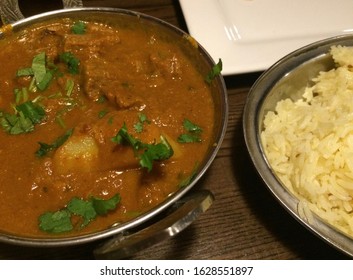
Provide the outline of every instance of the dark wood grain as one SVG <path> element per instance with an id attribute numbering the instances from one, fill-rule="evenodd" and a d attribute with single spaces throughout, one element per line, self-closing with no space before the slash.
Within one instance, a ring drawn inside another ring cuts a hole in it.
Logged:
<path id="1" fill-rule="evenodd" d="M 343 259 L 347 257 L 316 237 L 286 212 L 272 196 L 260 179 L 253 167 L 247 152 L 243 137 L 242 126 L 242 111 L 249 89 L 261 73 L 253 73 L 240 75 L 225 77 L 229 99 L 229 121 L 226 135 L 222 147 L 212 165 L 201 181 L 194 189 L 207 189 L 212 191 L 216 198 L 211 208 L 189 227 L 175 237 L 162 242 L 135 255 L 131 259 L 268 259 Z M 185 23 L 178 1 L 168 0 L 85 0 L 84 6 L 102 6 L 129 9 L 145 13 L 165 20 L 187 31 Z M 65 248 L 39 248 L 19 247 L 6 244 L 0 244 L 0 259 L 93 259 L 92 250 L 98 244 L 92 243 L 87 245 Z M 26 14 L 36 14 L 35 8 L 26 7 Z"/>

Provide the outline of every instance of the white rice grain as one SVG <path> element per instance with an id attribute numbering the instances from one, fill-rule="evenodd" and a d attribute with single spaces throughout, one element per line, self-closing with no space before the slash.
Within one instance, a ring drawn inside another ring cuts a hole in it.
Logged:
<path id="1" fill-rule="evenodd" d="M 333 46 L 331 50 L 331 54 L 338 67 L 329 71 L 321 73 L 312 81 L 316 82 L 312 87 L 308 87 L 304 90 L 300 99 L 295 101 L 288 99 L 282 100 L 278 102 L 274 112 L 268 112 L 264 120 L 264 129 L 261 135 L 262 142 L 266 156 L 271 166 L 285 186 L 300 200 L 298 207 L 299 215 L 308 220 L 312 220 L 309 209 L 334 226 L 353 237 L 353 100 L 353 47 Z"/>

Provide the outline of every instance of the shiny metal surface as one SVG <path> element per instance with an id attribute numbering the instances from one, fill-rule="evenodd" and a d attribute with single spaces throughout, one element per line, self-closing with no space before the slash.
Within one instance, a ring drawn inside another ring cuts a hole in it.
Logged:
<path id="1" fill-rule="evenodd" d="M 295 197 L 291 195 L 276 177 L 265 157 L 262 147 L 260 138 L 260 134 L 263 128 L 263 118 L 267 111 L 274 109 L 277 102 L 282 99 L 289 97 L 294 100 L 299 98 L 298 91 L 311 83 L 311 79 L 315 77 L 321 71 L 326 71 L 334 67 L 334 62 L 328 54 L 329 50 L 332 45 L 342 45 L 353 46 L 353 35 L 344 35 L 320 41 L 300 49 L 284 57 L 261 75 L 251 89 L 247 98 L 243 113 L 243 130 L 246 144 L 252 161 L 259 174 L 268 188 L 276 198 L 289 213 L 307 228 L 334 247 L 353 257 L 353 240 L 332 227 L 328 225 L 315 215 L 313 221 L 309 221 L 298 214 L 298 201 Z"/>
<path id="2" fill-rule="evenodd" d="M 196 174 L 189 185 L 170 195 L 166 200 L 156 207 L 132 220 L 128 222 L 113 226 L 114 227 L 96 233 L 68 238 L 60 238 L 56 237 L 44 239 L 30 238 L 0 233 L 0 241 L 12 244 L 39 247 L 52 247 L 76 245 L 94 241 L 100 240 L 120 234 L 125 234 L 133 229 L 137 227 L 142 228 L 144 224 L 170 208 L 188 193 L 196 184 L 204 174 L 211 164 L 220 148 L 225 135 L 228 119 L 228 101 L 227 92 L 224 80 L 222 76 L 218 75 L 211 84 L 216 111 L 214 135 L 212 141 L 214 144 L 209 149 L 204 161 L 200 163 L 199 167 Z M 189 43 L 184 37 L 186 33 L 180 29 L 166 22 L 151 16 L 132 11 L 114 8 L 87 8 L 79 7 L 74 8 L 52 11 L 19 20 L 11 24 L 11 29 L 16 32 L 32 24 L 54 18 L 67 17 L 75 17 L 83 20 L 95 18 L 101 20 L 113 22 L 130 19 L 141 22 L 148 26 L 148 24 L 158 24 L 170 32 L 171 37 L 177 41 L 182 43 L 186 52 L 201 71 L 208 71 L 215 63 L 205 49 L 200 45 L 196 48 Z M 7 36 L 0 31 L 0 39 Z M 193 204 L 195 209 L 199 209 L 201 205 Z M 189 221 L 184 221 L 185 225 L 189 225 Z"/>
<path id="3" fill-rule="evenodd" d="M 126 258 L 141 250 L 151 246 L 168 238 L 176 235 L 186 228 L 204 212 L 210 207 L 214 199 L 212 193 L 208 191 L 198 191 L 181 199 L 173 205 L 166 217 L 150 225 L 135 233 L 122 234 L 112 238 L 94 251 L 95 257 L 98 259 L 117 259 Z"/>

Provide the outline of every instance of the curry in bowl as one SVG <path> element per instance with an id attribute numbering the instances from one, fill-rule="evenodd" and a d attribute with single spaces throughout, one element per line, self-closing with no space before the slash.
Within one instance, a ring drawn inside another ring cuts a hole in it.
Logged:
<path id="1" fill-rule="evenodd" d="M 215 107 L 213 78 L 220 72 L 221 63 L 206 69 L 202 63 L 197 64 L 179 41 L 183 41 L 191 49 L 197 49 L 197 43 L 187 36 L 175 38 L 155 24 L 147 25 L 138 18 L 114 21 L 74 17 L 64 17 L 37 22 L 14 32 L 5 26 L 1 35 L 0 72 L 0 152 L 1 156 L 0 177 L 0 232 L 16 236 L 39 238 L 78 236 L 107 229 L 115 224 L 126 222 L 159 205 L 169 196 L 189 184 L 215 145 Z"/>

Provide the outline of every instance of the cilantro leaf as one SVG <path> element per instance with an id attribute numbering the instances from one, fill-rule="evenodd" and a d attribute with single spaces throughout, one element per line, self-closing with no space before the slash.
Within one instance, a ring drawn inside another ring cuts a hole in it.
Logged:
<path id="1" fill-rule="evenodd" d="M 71 215 L 69 211 L 67 210 L 59 210 L 61 211 L 51 212 L 47 212 L 45 213 L 39 217 L 39 228 L 44 231 L 51 233 L 58 233 L 70 231 L 74 228 L 73 227 L 71 221 Z"/>
<path id="2" fill-rule="evenodd" d="M 31 67 L 37 84 L 41 82 L 46 74 L 46 56 L 45 52 L 42 52 L 33 57 L 32 64 L 32 66 Z"/>
<path id="3" fill-rule="evenodd" d="M 66 94 L 69 98 L 70 97 L 73 91 L 74 87 L 74 81 L 72 79 L 68 79 L 66 82 L 65 86 Z"/>
<path id="4" fill-rule="evenodd" d="M 167 139 L 160 135 L 161 142 L 159 143 L 149 144 L 141 142 L 140 140 L 135 138 L 131 135 L 130 135 L 127 130 L 125 122 L 123 126 L 119 131 L 116 136 L 114 136 L 111 140 L 116 143 L 120 144 L 124 144 L 124 142 L 130 145 L 133 149 L 137 157 L 140 159 L 139 162 L 141 166 L 148 169 L 148 171 L 152 171 L 153 163 L 154 161 L 158 161 L 165 160 L 171 157 L 174 153 L 174 152 L 171 146 L 168 142 Z"/>
<path id="5" fill-rule="evenodd" d="M 32 64 L 30 68 L 24 68 L 20 69 L 16 72 L 16 76 L 18 77 L 25 76 L 33 76 L 36 86 L 42 91 L 46 89 L 53 77 L 53 71 L 48 69 L 47 70 L 46 56 L 45 52 L 38 53 L 40 54 L 35 55 L 33 59 L 32 60 Z"/>
<path id="6" fill-rule="evenodd" d="M 49 152 L 56 149 L 66 142 L 68 138 L 72 135 L 73 131 L 73 129 L 69 129 L 65 134 L 57 138 L 52 144 L 48 144 L 40 142 L 39 143 L 40 147 L 36 152 L 35 154 L 39 157 L 43 157 L 44 156 Z"/>
<path id="7" fill-rule="evenodd" d="M 149 123 L 149 121 L 146 115 L 142 113 L 139 113 L 138 118 L 139 116 L 139 121 L 142 123 L 146 122 Z"/>
<path id="8" fill-rule="evenodd" d="M 41 81 L 37 82 L 36 86 L 37 86 L 39 90 L 44 91 L 46 89 L 53 78 L 53 73 L 51 71 L 47 71 L 49 72 L 46 72 Z"/>
<path id="9" fill-rule="evenodd" d="M 68 202 L 67 208 L 71 213 L 82 217 L 83 219 L 83 223 L 81 224 L 81 228 L 85 226 L 92 220 L 97 216 L 97 214 L 93 205 L 91 201 L 86 201 L 82 199 L 75 197 L 74 198 L 73 197 L 69 203 Z"/>
<path id="10" fill-rule="evenodd" d="M 46 89 L 51 81 L 53 77 L 53 73 L 55 69 L 51 70 L 46 67 L 47 63 L 46 62 L 46 56 L 45 52 L 42 52 L 33 57 L 32 64 L 31 68 L 34 76 L 36 85 L 38 89 L 42 91 Z M 26 70 L 27 71 L 29 75 L 30 74 L 31 70 Z M 25 74 L 22 71 L 25 71 L 25 70 L 20 71 L 23 73 L 21 74 Z"/>
<path id="11" fill-rule="evenodd" d="M 67 66 L 70 74 L 78 74 L 79 72 L 79 66 L 80 62 L 78 58 L 74 56 L 75 55 L 70 52 L 65 52 L 61 54 L 60 54 L 59 58 L 61 62 L 65 63 Z"/>
<path id="12" fill-rule="evenodd" d="M 152 170 L 153 162 L 154 161 L 160 161 L 165 160 L 171 157 L 174 153 L 172 148 L 166 139 L 162 136 L 160 136 L 161 142 L 156 144 L 146 144 L 144 153 L 140 156 L 140 164 L 141 166 L 147 168 L 149 172 L 150 171 Z"/>
<path id="13" fill-rule="evenodd" d="M 153 166 L 153 162 L 156 161 L 160 161 L 168 159 L 175 153 L 167 141 L 165 140 L 160 143 L 154 144 L 147 144 L 146 147 L 145 152 L 140 155 L 140 165 L 148 169 L 148 171 L 151 171 Z"/>
<path id="14" fill-rule="evenodd" d="M 75 22 L 73 26 L 71 28 L 72 33 L 77 34 L 81 34 L 79 35 L 85 34 L 86 30 L 86 23 L 82 21 L 79 21 Z"/>
<path id="15" fill-rule="evenodd" d="M 19 112 L 22 112 L 26 118 L 30 119 L 33 123 L 33 124 L 37 124 L 41 122 L 45 115 L 45 110 L 39 105 L 31 101 L 28 101 L 16 106 L 16 110 Z"/>
<path id="16" fill-rule="evenodd" d="M 193 170 L 190 175 L 185 178 L 184 177 L 178 185 L 179 188 L 183 188 L 189 185 L 191 182 L 195 177 L 197 173 L 197 164 L 196 164 Z"/>
<path id="17" fill-rule="evenodd" d="M 121 198 L 119 194 L 117 194 L 112 197 L 112 198 L 106 200 L 94 197 L 91 198 L 91 202 L 93 207 L 95 211 L 98 215 L 105 215 L 110 211 L 115 209 L 120 202 Z"/>
<path id="18" fill-rule="evenodd" d="M 199 135 L 186 134 L 182 134 L 178 137 L 177 141 L 180 143 L 190 143 L 201 142 L 201 137 L 200 139 Z"/>
<path id="19" fill-rule="evenodd" d="M 47 212 L 43 214 L 39 218 L 39 227 L 40 229 L 49 233 L 60 233 L 70 231 L 74 229 L 71 218 L 74 216 L 79 217 L 83 219 L 82 223 L 80 223 L 80 228 L 87 226 L 87 225 L 99 215 L 106 215 L 110 211 L 115 209 L 120 202 L 120 195 L 116 194 L 111 198 L 106 200 L 94 197 L 88 200 L 85 200 L 80 198 L 74 197 L 70 200 L 65 208 L 61 210 L 54 212 Z"/>
<path id="20" fill-rule="evenodd" d="M 101 110 L 103 111 L 99 111 L 98 116 L 99 119 L 103 118 L 107 113 L 108 115 L 108 110 Z"/>
<path id="21" fill-rule="evenodd" d="M 1 122 L 0 122 L 3 129 L 10 134 L 15 135 L 23 133 L 27 133 L 33 131 L 34 127 L 33 123 L 20 112 L 18 115 L 5 113 L 2 115 Z"/>
<path id="22" fill-rule="evenodd" d="M 22 68 L 24 69 L 20 69 L 16 72 L 16 76 L 18 77 L 25 76 L 33 76 L 34 74 L 33 69 L 31 68 Z"/>
<path id="23" fill-rule="evenodd" d="M 189 120 L 188 119 L 184 119 L 183 123 L 183 127 L 189 132 L 194 132 L 198 133 L 202 132 L 202 128 L 197 125 L 193 123 Z"/>
<path id="24" fill-rule="evenodd" d="M 135 125 L 134 123 L 134 128 L 137 133 L 141 133 L 143 130 L 145 122 L 146 123 L 150 123 L 150 122 L 145 114 L 141 113 L 140 112 L 138 116 L 139 120 Z"/>
<path id="25" fill-rule="evenodd" d="M 31 101 L 28 101 L 16 106 L 16 113 L 14 114 L 4 113 L 0 114 L 0 123 L 3 129 L 10 134 L 16 135 L 17 134 L 26 133 L 30 132 L 34 130 L 34 125 L 41 122 L 45 116 L 45 112 L 43 108 L 37 104 Z"/>
<path id="26" fill-rule="evenodd" d="M 118 144 L 123 144 L 123 142 L 125 142 L 132 146 L 135 151 L 136 151 L 142 148 L 143 147 L 143 143 L 139 140 L 130 135 L 127 130 L 126 124 L 124 122 L 123 126 L 116 135 L 112 139 L 112 141 Z"/>
<path id="27" fill-rule="evenodd" d="M 218 63 L 213 66 L 213 67 L 207 75 L 205 79 L 205 81 L 209 84 L 211 84 L 213 80 L 214 80 L 216 76 L 220 74 L 222 70 L 222 61 L 223 60 L 219 59 Z"/>
<path id="28" fill-rule="evenodd" d="M 188 119 L 184 119 L 183 124 L 184 129 L 188 132 L 180 135 L 177 140 L 180 143 L 190 143 L 201 142 L 201 138 L 200 135 L 202 132 L 203 131 L 201 127 L 195 124 L 189 120 Z"/>
<path id="29" fill-rule="evenodd" d="M 24 102 L 28 101 L 28 92 L 27 88 L 23 87 L 22 89 L 17 89 L 19 88 L 14 89 L 15 100 L 15 104 L 19 104 L 21 100 Z"/>
<path id="30" fill-rule="evenodd" d="M 143 123 L 139 122 L 138 121 L 135 125 L 134 123 L 134 129 L 137 133 L 141 133 L 143 130 Z"/>

